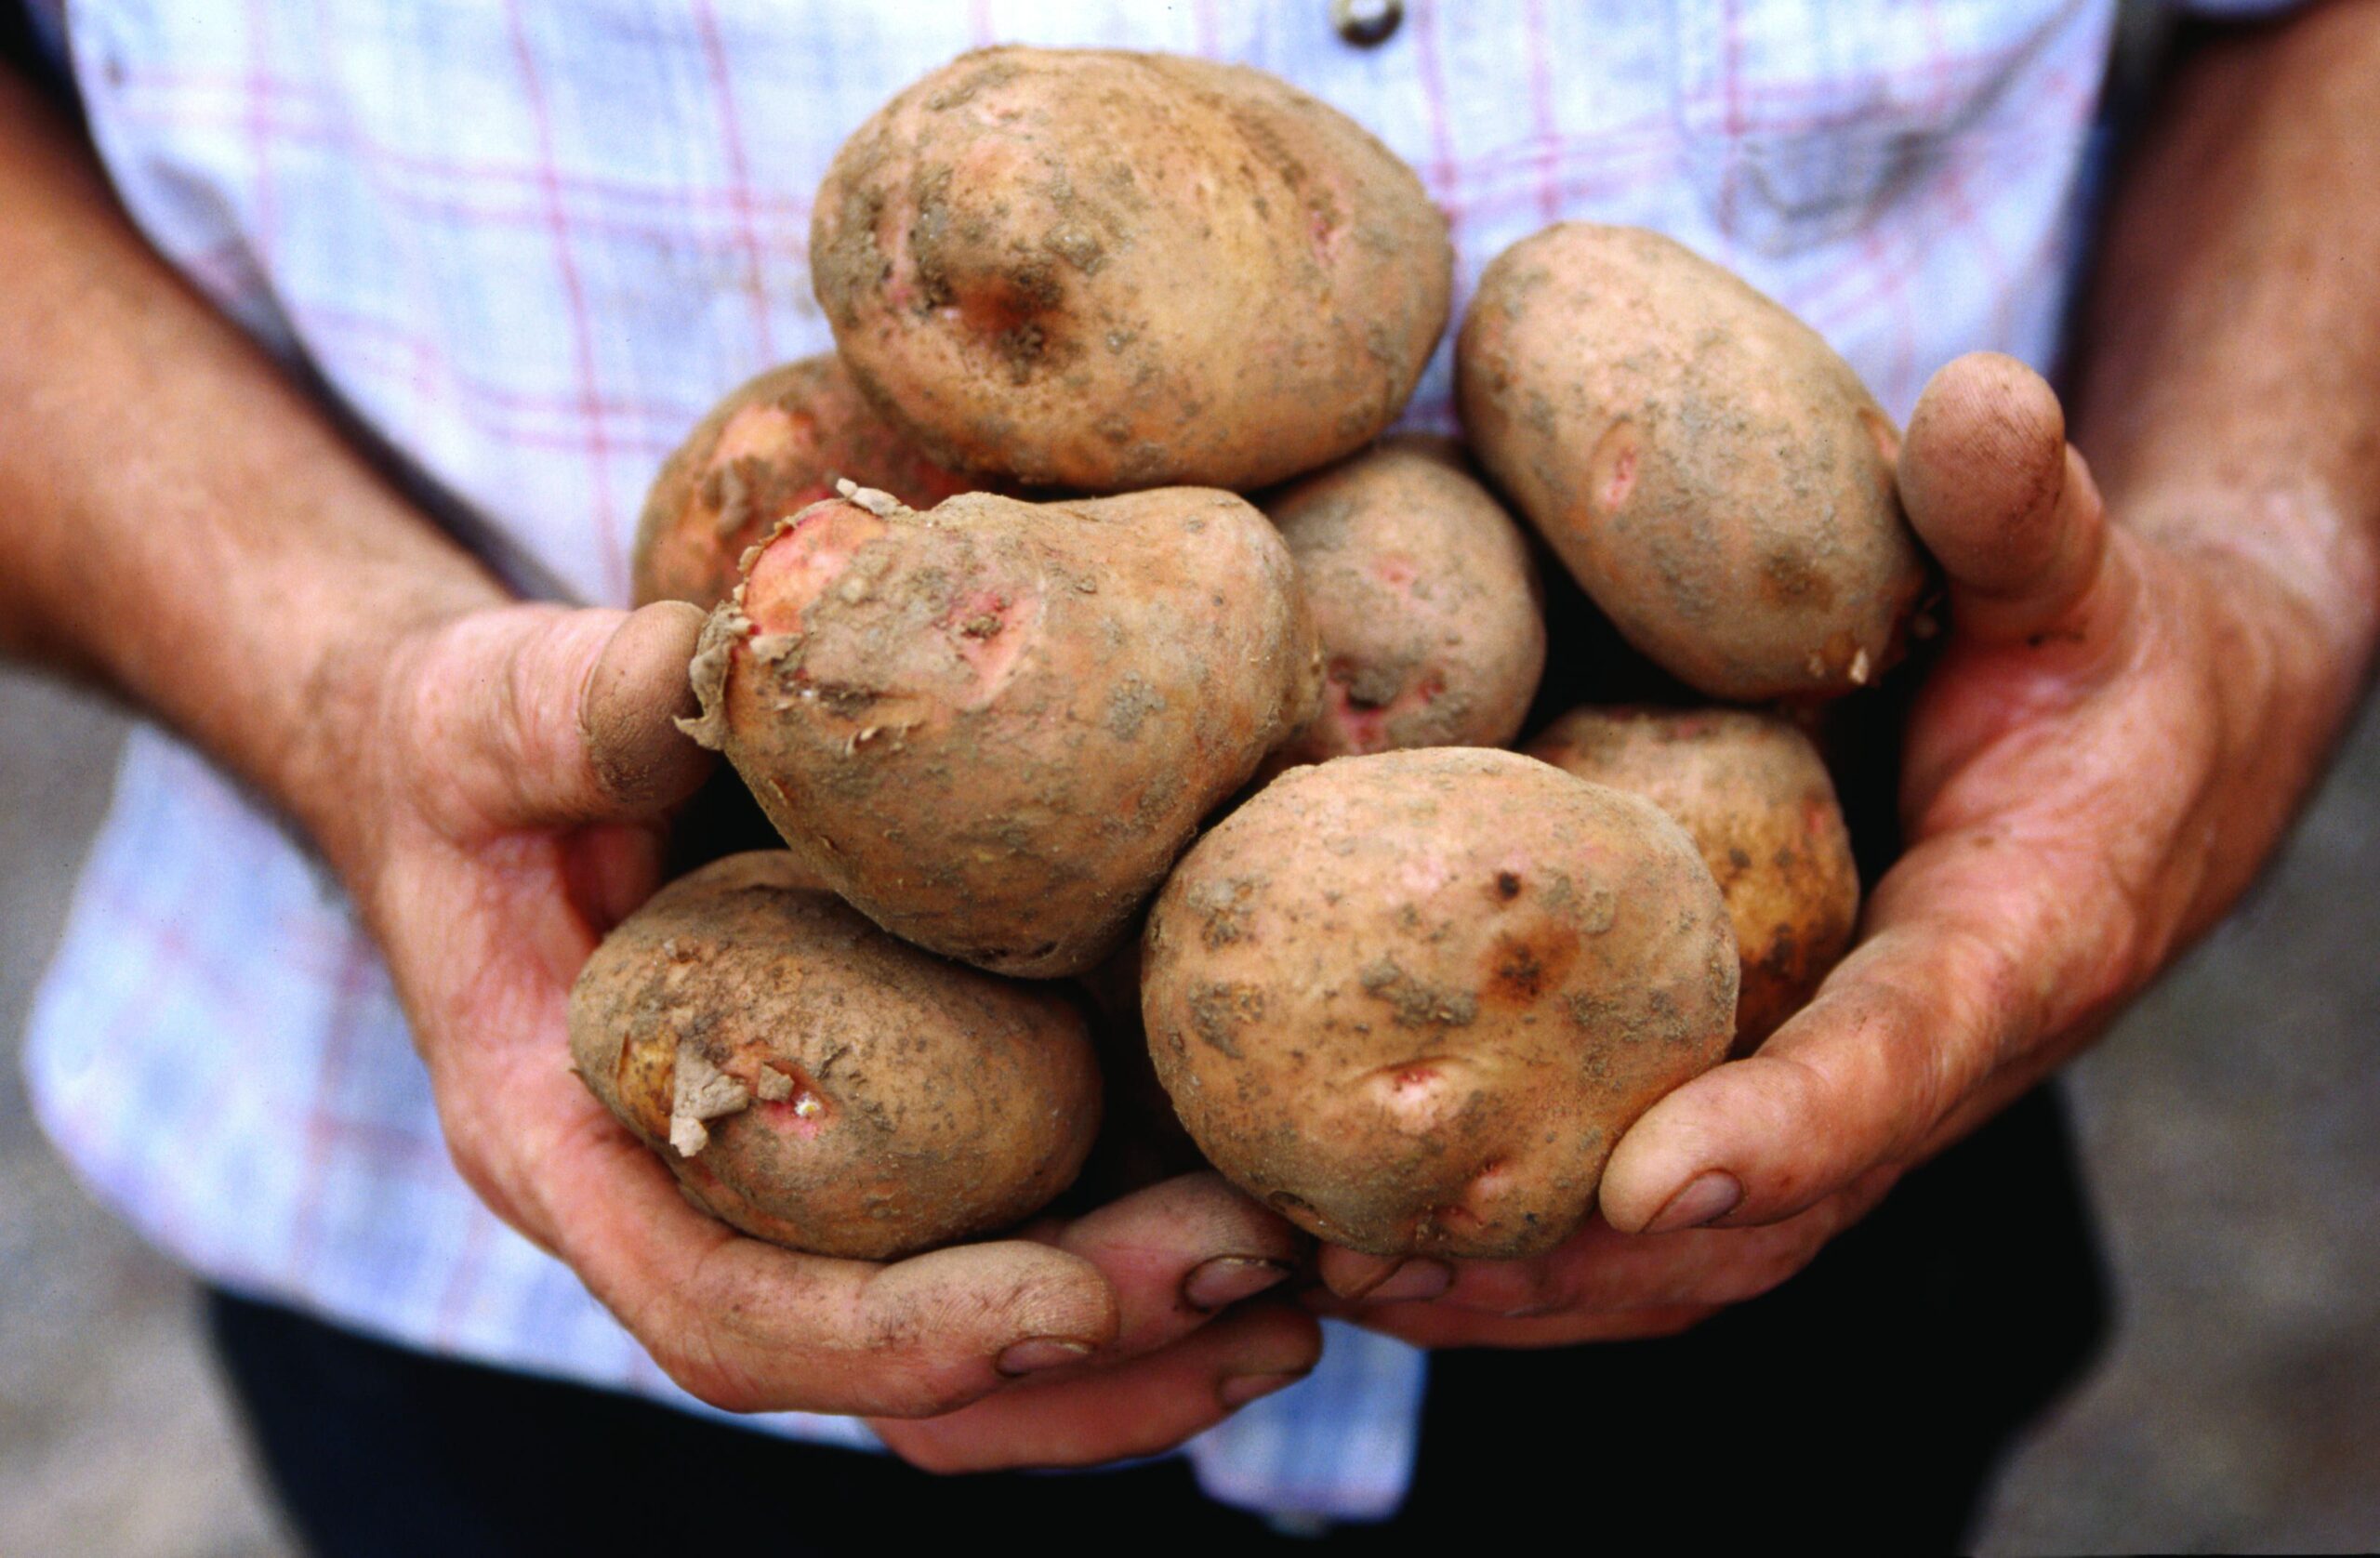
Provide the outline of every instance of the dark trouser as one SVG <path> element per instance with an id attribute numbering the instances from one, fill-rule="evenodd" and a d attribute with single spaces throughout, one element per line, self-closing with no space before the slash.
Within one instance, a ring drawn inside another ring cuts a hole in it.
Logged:
<path id="1" fill-rule="evenodd" d="M 1544 1351 L 1443 1353 L 1434 1358 L 1414 1490 L 1395 1522 L 1334 1528 L 1325 1543 L 1453 1554 L 1548 1527 L 1587 1552 L 1609 1545 L 1768 1550 L 1788 1539 L 1913 1551 L 1954 1549 L 2010 1436 L 2081 1371 L 2104 1327 L 2105 1301 L 2059 1099 L 2043 1089 L 1899 1186 L 1883 1206 L 1780 1289 L 1672 1340 Z M 1206 1501 L 1179 1460 L 1084 1475 L 997 1474 L 936 1480 L 884 1457 L 781 1442 L 628 1398 L 436 1359 L 367 1340 L 283 1310 L 218 1293 L 209 1300 L 212 1331 L 275 1485 L 309 1543 L 333 1555 L 903 1551 L 922 1540 L 1099 1539 L 1135 1550 L 1315 1545 Z"/>

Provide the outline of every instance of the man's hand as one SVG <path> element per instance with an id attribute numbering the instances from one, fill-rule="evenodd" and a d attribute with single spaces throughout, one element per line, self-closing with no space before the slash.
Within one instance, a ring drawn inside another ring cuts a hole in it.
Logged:
<path id="1" fill-rule="evenodd" d="M 1906 737 L 1903 808 L 1910 846 L 1871 896 L 1859 942 L 1806 1009 L 1752 1056 L 1709 1072 L 1659 1102 L 1617 1144 L 1601 1186 L 1602 1218 L 1546 1260 L 1442 1267 L 1327 1252 L 1325 1276 L 1367 1321 L 1427 1344 L 1547 1343 L 1661 1333 L 1777 1285 L 1867 1210 L 1900 1174 L 2010 1102 L 2096 1034 L 2116 1009 L 2242 891 L 2282 828 L 2335 705 L 2333 633 L 2314 612 L 2324 597 L 2233 552 L 2176 549 L 2111 525 L 2049 387 L 2012 359 L 1978 354 L 1946 367 L 1920 401 L 1900 456 L 1900 483 L 1911 520 L 1949 576 L 1954 633 L 1920 694 Z M 1435 1302 L 1381 1302 L 1436 1286 Z"/>
<path id="2" fill-rule="evenodd" d="M 335 857 L 382 944 L 418 1038 L 457 1168 L 500 1217 L 572 1266 L 679 1384 L 714 1406 L 880 1415 L 882 1437 L 912 1460 L 938 1469 L 1082 1463 L 1158 1452 L 1313 1367 L 1320 1344 L 1313 1318 L 1281 1303 L 1224 1308 L 1282 1279 L 1302 1253 L 1294 1232 L 1209 1174 L 1165 1182 L 1076 1221 L 883 1265 L 800 1255 L 738 1235 L 683 1202 L 667 1168 L 609 1115 L 571 1072 L 563 1023 L 569 987 L 597 939 L 657 886 L 663 815 L 699 785 L 709 759 L 670 726 L 690 702 L 685 675 L 701 614 L 672 604 L 633 614 L 517 606 L 470 614 L 405 638 L 353 699 L 350 801 L 364 819 Z"/>
<path id="3" fill-rule="evenodd" d="M 1603 1219 L 1545 1261 L 1446 1267 L 1325 1252 L 1326 1281 L 1363 1319 L 1420 1341 L 1522 1345 L 1668 1331 L 1783 1281 L 1916 1163 L 1978 1124 L 2069 1056 L 2245 888 L 2310 785 L 2371 665 L 2380 588 L 2380 171 L 2368 131 L 2380 104 L 2380 4 L 2313 6 L 2278 26 L 2212 35 L 2189 55 L 2119 193 L 2081 339 L 2080 423 L 2119 522 L 2114 524 L 2048 386 L 2007 358 L 1970 356 L 1941 371 L 1914 412 L 1898 464 L 1904 508 L 1949 578 L 1950 638 L 1914 706 L 1904 751 L 1902 811 L 1909 848 L 1871 897 L 1859 943 L 1810 1005 L 1752 1057 L 1719 1067 L 1660 1101 L 1617 1144 L 1600 1189 Z"/>

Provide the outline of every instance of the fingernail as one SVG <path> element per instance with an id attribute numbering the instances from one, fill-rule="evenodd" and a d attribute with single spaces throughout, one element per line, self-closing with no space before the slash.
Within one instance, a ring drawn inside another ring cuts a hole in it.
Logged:
<path id="1" fill-rule="evenodd" d="M 1227 1408 L 1236 1408 L 1260 1397 L 1275 1393 L 1305 1378 L 1306 1371 L 1295 1371 L 1227 1377 L 1218 1385 L 1218 1397 Z"/>
<path id="2" fill-rule="evenodd" d="M 1646 1233 L 1665 1233 L 1700 1226 L 1734 1209 L 1743 1198 L 1743 1187 L 1733 1175 L 1717 1169 L 1701 1173 L 1678 1192 L 1646 1227 Z"/>
<path id="3" fill-rule="evenodd" d="M 1012 1378 L 1080 1361 L 1093 1350 L 1088 1343 L 1054 1338 L 1033 1338 L 1011 1345 L 1000 1353 L 996 1361 L 996 1368 L 1002 1375 Z"/>
<path id="4" fill-rule="evenodd" d="M 1415 1257 L 1401 1263 L 1384 1279 L 1360 1297 L 1364 1302 L 1426 1301 L 1442 1296 L 1452 1285 L 1454 1274 L 1450 1265 L 1434 1259 Z"/>
<path id="5" fill-rule="evenodd" d="M 1197 1311 L 1210 1313 L 1270 1288 L 1287 1277 L 1290 1269 L 1286 1263 L 1259 1258 L 1229 1256 L 1211 1259 L 1197 1266 L 1185 1278 L 1181 1288 L 1183 1301 Z"/>

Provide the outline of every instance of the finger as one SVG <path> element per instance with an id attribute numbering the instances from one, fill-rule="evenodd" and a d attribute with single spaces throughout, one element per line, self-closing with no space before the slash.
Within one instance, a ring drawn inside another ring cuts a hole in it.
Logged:
<path id="1" fill-rule="evenodd" d="M 709 756 L 677 726 L 676 720 L 699 713 L 688 669 L 707 617 L 698 608 L 675 601 L 656 602 L 631 613 L 605 642 L 583 685 L 577 714 L 578 730 L 602 799 L 633 814 L 648 814 L 689 797 L 711 768 Z"/>
<path id="2" fill-rule="evenodd" d="M 1446 1309 L 1511 1318 L 1734 1304 L 1766 1293 L 1802 1270 L 1819 1250 L 1873 1207 L 1898 1176 L 1896 1169 L 1874 1170 L 1846 1191 L 1780 1222 L 1756 1227 L 1695 1230 L 1669 1235 L 1622 1234 L 1597 1217 L 1547 1257 L 1526 1261 L 1467 1261 L 1457 1262 L 1449 1289 L 1435 1301 Z"/>
<path id="3" fill-rule="evenodd" d="M 666 856 L 666 838 L 659 827 L 640 824 L 604 824 L 579 828 L 562 838 L 560 865 L 570 901 L 590 932 L 599 937 L 616 926 L 651 896 L 661 882 Z M 557 978 L 575 977 L 576 960 L 555 966 Z"/>
<path id="4" fill-rule="evenodd" d="M 1213 1172 L 1177 1177 L 1130 1195 L 1070 1222 L 1036 1234 L 1054 1246 L 1091 1262 L 1114 1287 L 1119 1309 L 1119 1331 L 1107 1355 L 1125 1356 L 1163 1347 L 1204 1324 L 1217 1312 L 1278 1286 L 1304 1256 L 1305 1237 L 1283 1219 L 1264 1209 Z"/>
<path id="5" fill-rule="evenodd" d="M 1908 1162 L 1948 1115 L 1996 1071 L 2120 992 L 2135 910 L 2116 882 L 2086 856 L 2037 845 L 1986 825 L 1933 837 L 1910 851 L 1880 884 L 1871 909 L 1869 936 L 1830 976 L 1814 1001 L 1751 1056 L 1707 1072 L 1657 1102 L 1616 1144 L 1598 1194 L 1605 1219 L 1620 1231 L 1663 1233 L 1716 1221 L 1738 1226 L 1791 1218 L 1877 1168 Z"/>
<path id="6" fill-rule="evenodd" d="M 2014 641 L 2059 629 L 2087 593 L 2097 573 L 2108 533 L 2104 508 L 2084 463 L 2066 442 L 2063 411 L 2051 387 L 2023 363 L 1999 353 L 1977 352 L 1953 360 L 1929 380 L 1912 415 L 1898 457 L 1898 487 L 1910 521 L 1950 578 L 1953 624 L 1962 631 L 1990 641 Z"/>
<path id="7" fill-rule="evenodd" d="M 1220 1421 L 1238 1406 L 1298 1381 L 1318 1363 L 1322 1342 L 1315 1318 L 1285 1303 L 1259 1303 L 1234 1312 L 1170 1345 L 1111 1368 L 1012 1387 L 951 1414 L 921 1420 L 872 1424 L 892 1450 L 925 1470 L 945 1473 L 1019 1466 L 1082 1466 L 1161 1453 Z"/>
<path id="8" fill-rule="evenodd" d="M 1318 1273 L 1329 1295 L 1348 1301 L 1426 1301 L 1446 1291 L 1454 1280 L 1454 1270 L 1448 1262 L 1428 1257 L 1370 1255 L 1339 1247 L 1324 1245 L 1317 1261 Z"/>
<path id="9" fill-rule="evenodd" d="M 682 602 L 662 602 L 630 614 L 525 606 L 464 620 L 425 647 L 411 672 L 412 700 L 403 730 L 412 746 L 424 809 L 453 838 L 654 817 L 692 794 L 714 760 L 672 723 L 695 706 L 686 671 L 704 617 Z"/>
<path id="10" fill-rule="evenodd" d="M 1580 1312 L 1534 1317 L 1501 1317 L 1420 1303 L 1340 1307 L 1333 1300 L 1319 1306 L 1318 1313 L 1348 1320 L 1417 1346 L 1433 1349 L 1458 1347 L 1537 1348 L 1649 1339 L 1675 1335 L 1720 1312 L 1718 1305 L 1641 1309 L 1620 1312 Z"/>
<path id="11" fill-rule="evenodd" d="M 496 1201 L 522 1208 L 522 1227 L 570 1264 L 676 1382 L 704 1401 L 736 1412 L 782 1409 L 917 1417 L 952 1410 L 1025 1375 L 1097 1356 L 1116 1340 L 1118 1310 L 1107 1281 L 1083 1258 L 1037 1242 L 1012 1240 L 956 1247 L 886 1264 L 802 1255 L 743 1236 L 685 1203 L 665 1166 L 605 1112 L 563 1068 L 516 1064 L 503 1089 L 513 1112 L 509 1158 L 523 1186 Z"/>

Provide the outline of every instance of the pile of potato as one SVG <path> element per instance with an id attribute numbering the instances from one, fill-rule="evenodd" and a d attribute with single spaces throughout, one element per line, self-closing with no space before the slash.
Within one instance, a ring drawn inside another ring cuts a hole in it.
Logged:
<path id="1" fill-rule="evenodd" d="M 634 574 L 642 599 L 683 598 L 711 611 L 691 674 L 704 713 L 690 731 L 724 753 L 786 847 L 722 858 L 676 880 L 602 944 L 574 994 L 571 1038 L 580 1075 L 710 1211 L 756 1236 L 826 1254 L 882 1259 L 1013 1225 L 1067 1188 L 1093 1151 L 1106 1089 L 1123 1157 L 1168 1161 L 1178 1127 L 1145 1106 L 1149 1069 L 1198 1155 L 1316 1235 L 1362 1251 L 1507 1258 L 1548 1250 L 1588 1217 L 1612 1144 L 1665 1091 L 1764 1038 L 1804 1003 L 1850 941 L 1860 892 L 1841 808 L 1809 729 L 1899 658 L 1930 572 L 1897 506 L 1893 425 L 1820 337 L 1731 275 L 1649 232 L 1564 223 L 1489 265 L 1457 340 L 1462 445 L 1386 437 L 1448 323 L 1451 259 L 1445 224 L 1413 173 L 1342 114 L 1256 71 L 1155 55 L 1001 48 L 969 54 L 900 93 L 850 138 L 815 200 L 812 267 L 838 352 L 777 369 L 730 394 L 663 468 L 646 508 Z M 1597 613 L 1689 705 L 1549 707 L 1540 685 L 1580 681 L 1577 622 Z"/>

